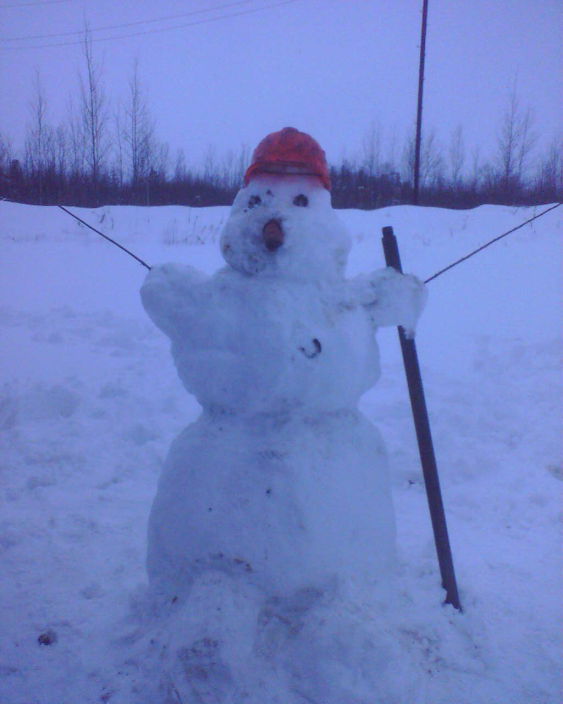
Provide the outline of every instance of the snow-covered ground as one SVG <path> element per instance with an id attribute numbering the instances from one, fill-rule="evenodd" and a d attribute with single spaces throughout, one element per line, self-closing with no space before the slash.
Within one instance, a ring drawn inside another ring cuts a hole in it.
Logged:
<path id="1" fill-rule="evenodd" d="M 0 203 L 0 355 L 2 376 L 0 398 L 0 533 L 1 577 L 0 704 L 135 704 L 134 686 L 143 686 L 143 668 L 132 645 L 142 622 L 138 612 L 143 589 L 146 523 L 162 462 L 172 438 L 199 413 L 198 405 L 183 390 L 173 367 L 166 340 L 146 317 L 137 295 L 146 271 L 131 259 L 56 208 Z M 401 622 L 394 625 L 397 644 L 396 678 L 416 676 L 416 696 L 411 688 L 404 704 L 553 704 L 561 702 L 561 624 L 560 491 L 563 468 L 561 462 L 561 209 L 557 209 L 428 284 L 429 302 L 420 323 L 417 339 L 464 614 L 444 606 L 396 332 L 381 329 L 382 379 L 362 401 L 362 410 L 377 424 L 387 442 L 393 478 L 404 608 Z M 354 237 L 350 274 L 383 266 L 380 227 L 394 225 L 405 270 L 425 278 L 485 241 L 534 215 L 535 209 L 484 206 L 467 212 L 402 206 L 372 212 L 346 211 L 339 213 Z M 229 209 L 107 207 L 75 212 L 149 262 L 184 261 L 210 272 L 222 265 L 217 239 Z"/>

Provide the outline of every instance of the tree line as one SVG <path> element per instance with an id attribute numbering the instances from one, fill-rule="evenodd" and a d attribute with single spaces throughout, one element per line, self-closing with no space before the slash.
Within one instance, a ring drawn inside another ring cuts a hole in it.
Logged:
<path id="1" fill-rule="evenodd" d="M 93 55 L 89 34 L 86 29 L 83 50 L 83 66 L 76 100 L 69 104 L 68 116 L 64 123 L 55 126 L 49 122 L 47 98 L 39 75 L 35 79 L 23 152 L 15 152 L 8 140 L 0 136 L 0 197 L 20 202 L 38 204 L 57 204 L 92 207 L 104 204 L 160 205 L 171 204 L 201 206 L 230 204 L 239 188 L 250 159 L 250 149 L 244 148 L 220 157 L 210 148 L 202 164 L 189 166 L 184 152 L 180 149 L 172 159 L 168 146 L 157 138 L 156 121 L 152 115 L 136 61 L 129 78 L 125 102 L 112 113 L 104 86 L 102 68 Z M 455 129 L 445 147 L 433 130 L 426 130 L 422 142 L 419 202 L 424 205 L 465 208 L 485 203 L 524 205 L 561 201 L 563 194 L 563 143 L 556 138 L 542 153 L 538 148 L 533 114 L 530 108 L 522 105 L 514 85 L 507 97 L 506 105 L 498 124 L 494 152 L 485 160 L 475 148 L 468 157 L 461 125 Z M 331 167 L 333 203 L 335 207 L 369 209 L 411 202 L 414 160 L 414 135 L 399 149 L 384 141 L 382 128 L 374 123 L 365 135 L 359 155 Z"/>

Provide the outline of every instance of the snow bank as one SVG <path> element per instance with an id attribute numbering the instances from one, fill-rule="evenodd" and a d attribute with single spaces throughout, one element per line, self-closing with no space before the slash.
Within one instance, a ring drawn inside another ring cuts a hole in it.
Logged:
<path id="1" fill-rule="evenodd" d="M 4 573 L 0 584 L 4 638 L 0 650 L 0 700 L 12 704 L 63 704 L 89 700 L 128 704 L 139 699 L 155 662 L 149 639 L 156 635 L 143 595 L 146 521 L 164 454 L 173 436 L 198 415 L 197 405 L 178 384 L 165 342 L 146 320 L 137 296 L 145 269 L 56 209 L 0 203 L 0 240 L 4 273 L 0 281 L 0 339 L 3 376 L 0 399 L 1 487 L 3 502 L 0 542 Z M 387 688 L 398 702 L 481 704 L 500 702 L 555 704 L 560 698 L 560 479 L 560 369 L 561 215 L 557 209 L 429 284 L 429 301 L 417 335 L 464 614 L 442 607 L 434 550 L 398 349 L 393 330 L 379 332 L 383 372 L 379 385 L 362 399 L 362 409 L 378 426 L 387 442 L 392 470 L 401 566 L 398 612 L 383 625 L 381 640 L 392 665 Z M 349 272 L 360 273 L 382 265 L 380 226 L 394 225 L 405 269 L 425 278 L 481 243 L 531 216 L 534 210 L 484 206 L 468 212 L 398 206 L 373 212 L 340 212 L 354 239 Z M 80 211 L 80 215 L 151 262 L 175 259 L 211 272 L 221 264 L 217 237 L 227 209 L 115 208 Z M 201 588 L 202 605 L 211 605 L 221 587 Z M 249 671 L 249 681 L 266 693 L 268 684 Z M 341 637 L 352 629 L 353 615 L 343 615 Z M 354 662 L 362 662 L 362 649 L 349 651 Z M 339 639 L 326 633 L 327 649 Z"/>

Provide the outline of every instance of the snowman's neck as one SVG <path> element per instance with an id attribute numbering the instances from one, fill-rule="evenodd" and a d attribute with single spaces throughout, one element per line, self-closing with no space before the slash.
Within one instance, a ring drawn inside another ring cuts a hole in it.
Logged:
<path id="1" fill-rule="evenodd" d="M 268 428 L 275 429 L 297 422 L 318 426 L 324 423 L 331 423 L 338 419 L 354 419 L 361 416 L 361 412 L 355 408 L 345 407 L 338 409 L 331 409 L 313 408 L 300 404 L 291 404 L 281 402 L 266 411 L 241 408 L 232 408 L 216 405 L 203 408 L 202 417 L 205 421 L 215 425 L 220 424 L 231 426 L 251 424 L 253 427 L 263 429 Z"/>

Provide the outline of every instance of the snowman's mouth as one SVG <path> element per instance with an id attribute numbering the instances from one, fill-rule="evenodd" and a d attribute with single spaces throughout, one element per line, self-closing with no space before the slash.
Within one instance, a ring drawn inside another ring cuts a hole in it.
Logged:
<path id="1" fill-rule="evenodd" d="M 282 227 L 280 221 L 276 219 L 272 219 L 265 224 L 262 231 L 263 240 L 267 250 L 272 252 L 277 250 L 284 242 L 285 235 Z"/>

